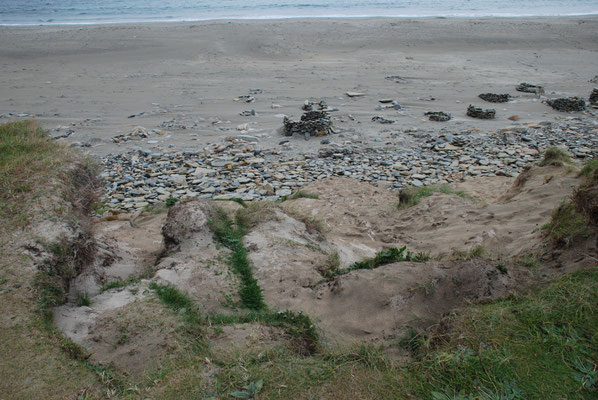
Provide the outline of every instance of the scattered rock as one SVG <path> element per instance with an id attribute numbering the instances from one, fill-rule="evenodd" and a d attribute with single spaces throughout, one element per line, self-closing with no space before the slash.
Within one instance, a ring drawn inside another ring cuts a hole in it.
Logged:
<path id="1" fill-rule="evenodd" d="M 385 79 L 390 80 L 396 83 L 404 84 L 407 83 L 407 80 L 402 77 L 398 75 L 389 75 L 391 76 L 386 76 Z"/>
<path id="2" fill-rule="evenodd" d="M 578 97 L 571 97 L 567 98 L 550 99 L 545 102 L 555 110 L 564 112 L 577 111 L 581 111 L 585 110 L 586 106 L 585 101 Z"/>
<path id="3" fill-rule="evenodd" d="M 134 118 L 145 114 L 145 112 L 140 112 L 140 113 L 129 115 L 128 118 Z"/>
<path id="4" fill-rule="evenodd" d="M 480 98 L 488 102 L 495 103 L 504 103 L 508 102 L 510 98 L 510 94 L 500 94 L 488 93 L 484 93 L 477 96 Z"/>
<path id="5" fill-rule="evenodd" d="M 429 120 L 432 121 L 444 122 L 449 121 L 452 117 L 450 113 L 447 113 L 440 111 L 436 112 L 426 112 L 424 115 L 429 117 Z"/>
<path id="6" fill-rule="evenodd" d="M 322 100 L 316 103 L 312 101 L 306 100 L 305 101 L 302 107 L 303 111 L 313 111 L 315 106 L 316 108 L 317 106 L 317 110 L 321 110 L 320 111 L 329 109 L 328 108 L 328 106 L 326 102 Z"/>
<path id="7" fill-rule="evenodd" d="M 534 93 L 539 95 L 540 94 L 544 94 L 545 92 L 544 87 L 539 85 L 531 84 L 523 82 L 519 84 L 516 88 L 517 91 L 521 92 Z"/>
<path id="8" fill-rule="evenodd" d="M 102 178 L 106 185 L 105 197 L 101 200 L 109 207 L 109 213 L 131 212 L 146 204 L 152 206 L 170 199 L 239 197 L 248 200 L 277 199 L 276 192 L 282 189 L 294 191 L 311 182 L 333 176 L 350 176 L 361 181 L 385 186 L 392 190 L 399 190 L 416 178 L 424 185 L 460 181 L 468 177 L 487 176 L 516 176 L 524 166 L 539 159 L 544 149 L 551 146 L 563 146 L 580 159 L 598 158 L 598 138 L 594 119 L 581 114 L 573 116 L 558 117 L 557 121 L 521 125 L 481 134 L 473 130 L 458 132 L 444 132 L 438 136 L 431 130 L 409 128 L 388 130 L 389 140 L 408 138 L 413 144 L 398 151 L 396 146 L 383 146 L 379 143 L 364 146 L 355 135 L 349 136 L 341 144 L 326 140 L 314 150 L 299 154 L 288 152 L 290 145 L 288 138 L 282 138 L 279 145 L 272 148 L 257 148 L 256 143 L 237 136 L 227 136 L 222 143 L 210 144 L 202 149 L 162 153 L 137 150 L 108 155 L 102 158 L 104 172 Z M 322 117 L 325 112 L 316 112 L 316 116 Z M 305 132 L 297 132 L 304 138 Z M 310 131 L 310 138 L 316 135 Z"/>
<path id="9" fill-rule="evenodd" d="M 256 114 L 255 110 L 253 109 L 249 110 L 246 110 L 241 112 L 240 115 L 243 116 L 255 116 Z"/>
<path id="10" fill-rule="evenodd" d="M 496 111 L 493 109 L 483 109 L 479 107 L 476 107 L 472 105 L 469 105 L 467 111 L 467 116 L 480 119 L 494 119 Z"/>
<path id="11" fill-rule="evenodd" d="M 513 115 L 507 118 L 510 120 L 513 121 L 519 121 L 520 118 L 519 115 L 515 114 L 516 115 Z"/>
<path id="12" fill-rule="evenodd" d="M 259 138 L 254 136 L 246 135 L 237 135 L 236 138 L 242 140 L 250 142 L 259 142 Z"/>
<path id="13" fill-rule="evenodd" d="M 365 93 L 357 92 L 346 92 L 346 95 L 349 97 L 360 97 L 365 95 Z"/>
<path id="14" fill-rule="evenodd" d="M 254 97 L 250 95 L 243 95 L 235 98 L 234 101 L 239 101 L 241 100 L 247 102 L 245 103 L 250 103 L 254 101 L 255 101 L 255 97 Z"/>
<path id="15" fill-rule="evenodd" d="M 594 88 L 589 98 L 589 101 L 591 105 L 598 105 L 598 88 Z"/>
<path id="16" fill-rule="evenodd" d="M 384 118 L 386 117 L 381 116 L 374 116 L 372 119 L 372 121 L 381 123 L 382 124 L 392 124 L 396 121 L 388 119 Z"/>

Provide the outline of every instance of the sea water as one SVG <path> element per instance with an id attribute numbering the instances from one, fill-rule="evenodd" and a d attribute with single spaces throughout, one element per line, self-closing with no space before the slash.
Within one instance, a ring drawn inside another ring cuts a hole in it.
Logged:
<path id="1" fill-rule="evenodd" d="M 581 15 L 598 14 L 598 0 L 0 0 L 0 25 L 75 24 L 89 24 L 135 22 L 195 21 L 217 19 L 261 19 L 307 17 L 481 17 L 489 16 L 504 17 Z"/>

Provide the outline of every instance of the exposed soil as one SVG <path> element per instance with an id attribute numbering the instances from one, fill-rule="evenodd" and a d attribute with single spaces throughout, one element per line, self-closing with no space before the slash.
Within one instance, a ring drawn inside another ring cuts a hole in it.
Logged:
<path id="1" fill-rule="evenodd" d="M 333 178 L 319 181 L 303 187 L 304 192 L 317 194 L 319 198 L 301 198 L 252 209 L 252 223 L 244 242 L 266 303 L 273 310 L 303 311 L 314 320 L 326 343 L 346 344 L 356 341 L 393 344 L 410 329 L 431 329 L 446 313 L 471 301 L 495 298 L 532 286 L 551 276 L 590 265 L 596 244 L 590 240 L 567 251 L 550 249 L 539 228 L 549 220 L 552 210 L 581 183 L 576 174 L 560 167 L 531 167 L 516 179 L 503 177 L 473 179 L 456 185 L 454 189 L 465 191 L 466 197 L 437 193 L 425 198 L 411 208 L 399 208 L 399 194 L 351 179 Z M 167 215 L 138 217 L 130 221 L 102 221 L 95 225 L 101 242 L 110 243 L 113 261 L 105 266 L 97 263 L 88 276 L 102 276 L 105 280 L 132 277 L 151 264 L 157 283 L 174 285 L 197 303 L 202 314 L 231 313 L 238 305 L 238 281 L 227 263 L 228 250 L 216 246 L 208 222 L 219 205 L 231 216 L 242 207 L 236 203 L 193 200 L 174 205 Z M 113 364 L 133 374 L 156 365 L 171 356 L 173 333 L 179 322 L 171 313 L 162 309 L 143 280 L 138 284 L 93 295 L 91 307 L 78 307 L 70 303 L 56 309 L 56 323 L 65 334 L 91 351 L 94 361 Z M 218 326 L 208 331 L 208 342 L 213 350 L 266 348 L 286 344 L 285 335 L 278 329 L 254 323 Z M 406 246 L 413 252 L 428 252 L 433 259 L 425 263 L 401 262 L 326 278 L 323 272 L 328 268 L 344 268 L 389 247 Z M 517 262 L 523 256 L 543 258 L 542 267 L 531 269 Z M 459 259 L 475 246 L 483 246 L 484 256 L 467 260 Z"/>

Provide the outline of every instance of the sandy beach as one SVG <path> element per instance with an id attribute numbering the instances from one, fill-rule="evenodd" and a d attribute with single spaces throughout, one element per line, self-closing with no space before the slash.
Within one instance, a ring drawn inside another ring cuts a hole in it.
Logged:
<path id="1" fill-rule="evenodd" d="M 298 119 L 305 99 L 324 102 L 338 110 L 331 113 L 336 131 L 351 139 L 357 137 L 365 143 L 388 136 L 388 132 L 414 128 L 457 132 L 474 127 L 484 131 L 525 123 L 549 120 L 564 115 L 543 104 L 539 96 L 516 92 L 514 87 L 522 81 L 545 86 L 545 97 L 588 96 L 594 84 L 589 82 L 598 72 L 598 17 L 570 17 L 566 18 L 504 19 L 303 19 L 248 21 L 214 21 L 191 23 L 122 25 L 1 27 L 0 70 L 0 123 L 30 117 L 70 143 L 83 144 L 91 153 L 102 155 L 140 147 L 154 150 L 197 150 L 208 143 L 220 143 L 225 137 L 243 132 L 259 137 L 264 146 L 276 146 L 281 139 L 282 115 Z M 143 140 L 115 144 L 111 137 L 129 132 L 136 126 L 161 132 Z M 496 120 L 482 121 L 465 116 L 468 104 L 496 109 Z M 476 96 L 484 92 L 509 93 L 514 99 L 504 104 L 487 103 Z M 305 151 L 320 146 L 319 141 L 292 137 L 292 151 Z M 454 118 L 446 123 L 430 122 L 423 114 L 428 111 L 450 112 Z M 403 109 L 376 110 L 380 99 L 395 99 Z M 385 125 L 370 120 L 378 114 L 396 123 Z M 252 94 L 256 101 L 247 103 L 235 97 Z M 241 116 L 241 112 L 255 110 L 256 116 Z M 365 95 L 351 98 L 345 92 L 359 92 Z M 516 113 L 519 122 L 506 119 Z M 394 81 L 387 76 L 401 76 Z"/>

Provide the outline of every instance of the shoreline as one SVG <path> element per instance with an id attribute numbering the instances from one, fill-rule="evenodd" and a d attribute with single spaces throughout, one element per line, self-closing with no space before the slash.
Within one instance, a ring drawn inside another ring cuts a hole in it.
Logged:
<path id="1" fill-rule="evenodd" d="M 292 20 L 369 20 L 407 20 L 411 19 L 420 20 L 517 20 L 528 19 L 532 20 L 543 19 L 592 18 L 598 18 L 598 11 L 590 13 L 552 14 L 539 15 L 529 14 L 517 15 L 491 14 L 469 15 L 360 15 L 287 16 L 274 16 L 258 17 L 254 16 L 244 17 L 218 17 L 208 18 L 163 20 L 150 20 L 103 21 L 57 22 L 21 23 L 0 23 L 0 28 L 14 28 L 77 27 L 147 25 L 157 25 L 188 24 L 206 22 L 272 22 Z"/>

